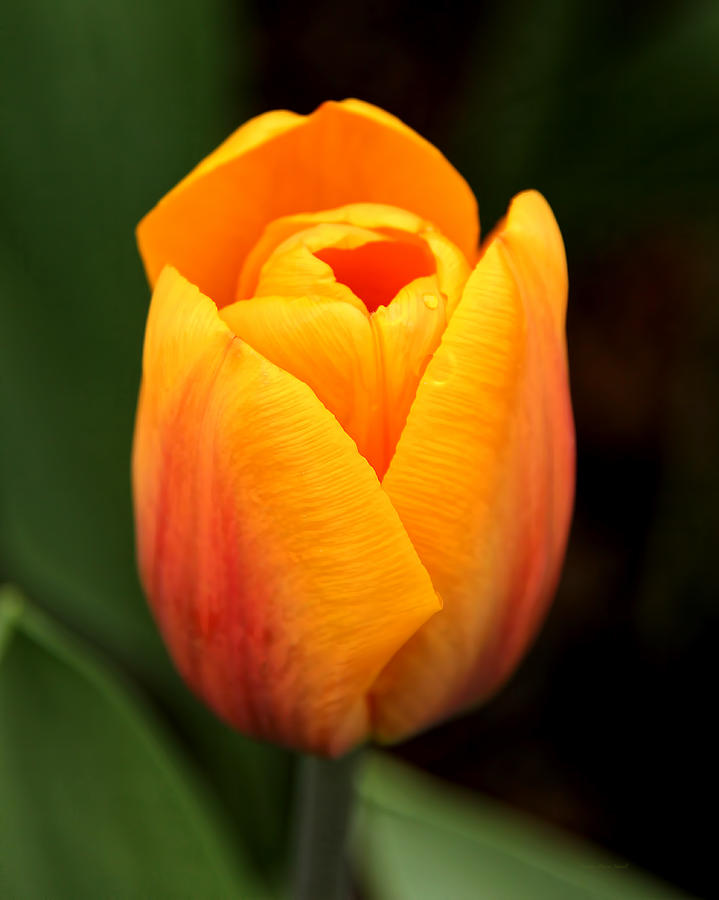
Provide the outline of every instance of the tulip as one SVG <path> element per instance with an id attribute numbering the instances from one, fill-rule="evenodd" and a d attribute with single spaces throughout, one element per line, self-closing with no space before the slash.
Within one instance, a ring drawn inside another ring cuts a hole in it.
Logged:
<path id="1" fill-rule="evenodd" d="M 567 278 L 562 238 L 547 201 L 534 191 L 520 193 L 480 250 L 477 204 L 466 182 L 439 151 L 391 115 L 360 101 L 326 102 L 309 116 L 273 111 L 247 122 L 168 193 L 138 226 L 138 242 L 153 293 L 146 332 L 133 455 L 133 485 L 139 567 L 145 591 L 173 659 L 187 682 L 217 714 L 247 734 L 333 757 L 365 740 L 396 741 L 492 695 L 516 666 L 544 615 L 557 583 L 568 532 L 574 485 L 574 438 L 564 333 Z"/>

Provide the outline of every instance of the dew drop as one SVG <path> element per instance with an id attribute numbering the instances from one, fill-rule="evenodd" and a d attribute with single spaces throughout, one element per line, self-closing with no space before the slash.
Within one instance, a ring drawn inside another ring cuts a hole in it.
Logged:
<path id="1" fill-rule="evenodd" d="M 428 309 L 433 310 L 438 307 L 438 298 L 433 294 L 424 294 L 423 298 L 425 305 Z"/>

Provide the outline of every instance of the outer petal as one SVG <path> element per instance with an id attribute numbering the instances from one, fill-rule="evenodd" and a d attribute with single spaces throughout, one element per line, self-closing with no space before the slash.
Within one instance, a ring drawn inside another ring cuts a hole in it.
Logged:
<path id="1" fill-rule="evenodd" d="M 133 478 L 140 566 L 145 588 L 174 659 L 185 677 L 217 712 L 248 733 L 311 750 L 337 754 L 364 737 L 368 729 L 367 692 L 380 669 L 413 632 L 438 609 L 440 601 L 376 475 L 335 420 L 308 387 L 275 366 L 230 333 L 212 302 L 169 267 L 158 281 L 149 315 L 133 460 Z"/>
<path id="2" fill-rule="evenodd" d="M 444 601 L 443 612 L 420 630 L 382 672 L 373 692 L 374 724 L 379 738 L 396 739 L 492 692 L 512 669 L 535 630 L 554 589 L 566 541 L 574 488 L 574 439 L 563 332 L 567 285 L 564 252 L 558 228 L 546 201 L 533 191 L 516 197 L 467 284 L 465 292 L 424 375 L 398 447 L 383 484 Z"/>
<path id="3" fill-rule="evenodd" d="M 242 261 L 258 239 L 266 223 L 280 216 L 329 208 L 355 202 L 391 204 L 411 211 L 432 222 L 471 259 L 476 251 L 478 228 L 476 200 L 466 182 L 438 150 L 391 115 L 360 101 L 327 102 L 306 118 L 282 111 L 262 115 L 241 128 L 175 188 L 138 225 L 138 240 L 150 283 L 154 282 L 165 263 L 171 264 L 221 306 L 231 302 Z"/>

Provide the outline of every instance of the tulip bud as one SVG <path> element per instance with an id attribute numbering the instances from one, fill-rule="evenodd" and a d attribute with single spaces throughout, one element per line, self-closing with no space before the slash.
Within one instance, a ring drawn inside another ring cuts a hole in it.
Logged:
<path id="1" fill-rule="evenodd" d="M 139 223 L 138 240 L 153 292 L 147 327 L 133 457 L 133 479 L 139 568 L 147 595 L 169 649 L 184 678 L 217 713 L 245 733 L 306 750 L 337 756 L 364 739 L 396 741 L 491 694 L 513 670 L 540 622 L 555 588 L 565 548 L 574 487 L 574 441 L 564 334 L 567 280 L 562 238 L 547 203 L 537 192 L 520 193 L 479 252 L 476 202 L 467 184 L 439 152 L 391 115 L 355 100 L 325 104 L 308 117 L 274 111 L 245 124 L 175 188 Z"/>

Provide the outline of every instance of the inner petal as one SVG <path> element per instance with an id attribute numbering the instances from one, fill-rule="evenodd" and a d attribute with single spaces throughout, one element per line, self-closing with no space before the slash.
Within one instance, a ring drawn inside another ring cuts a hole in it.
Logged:
<path id="1" fill-rule="evenodd" d="M 304 382 L 332 413 L 382 480 L 392 457 L 428 360 L 434 352 L 462 292 L 470 268 L 464 255 L 430 224 L 405 211 L 371 204 L 359 204 L 330 211 L 285 217 L 269 224 L 238 276 L 237 301 L 220 312 L 234 333 L 271 361 Z"/>
<path id="2" fill-rule="evenodd" d="M 424 241 L 415 241 L 377 240 L 351 248 L 331 246 L 314 251 L 314 256 L 332 268 L 336 281 L 349 287 L 365 304 L 370 314 L 382 306 L 388 305 L 400 290 L 415 279 L 431 275 L 436 272 L 436 260 Z"/>
<path id="3" fill-rule="evenodd" d="M 438 345 L 446 325 L 445 301 L 438 289 L 436 274 L 415 280 L 400 290 L 388 306 L 381 306 L 372 315 L 352 304 L 321 296 L 260 296 L 236 302 L 222 309 L 220 315 L 235 334 L 268 359 L 306 384 L 333 414 L 381 479 L 389 466 L 426 364 Z"/>

